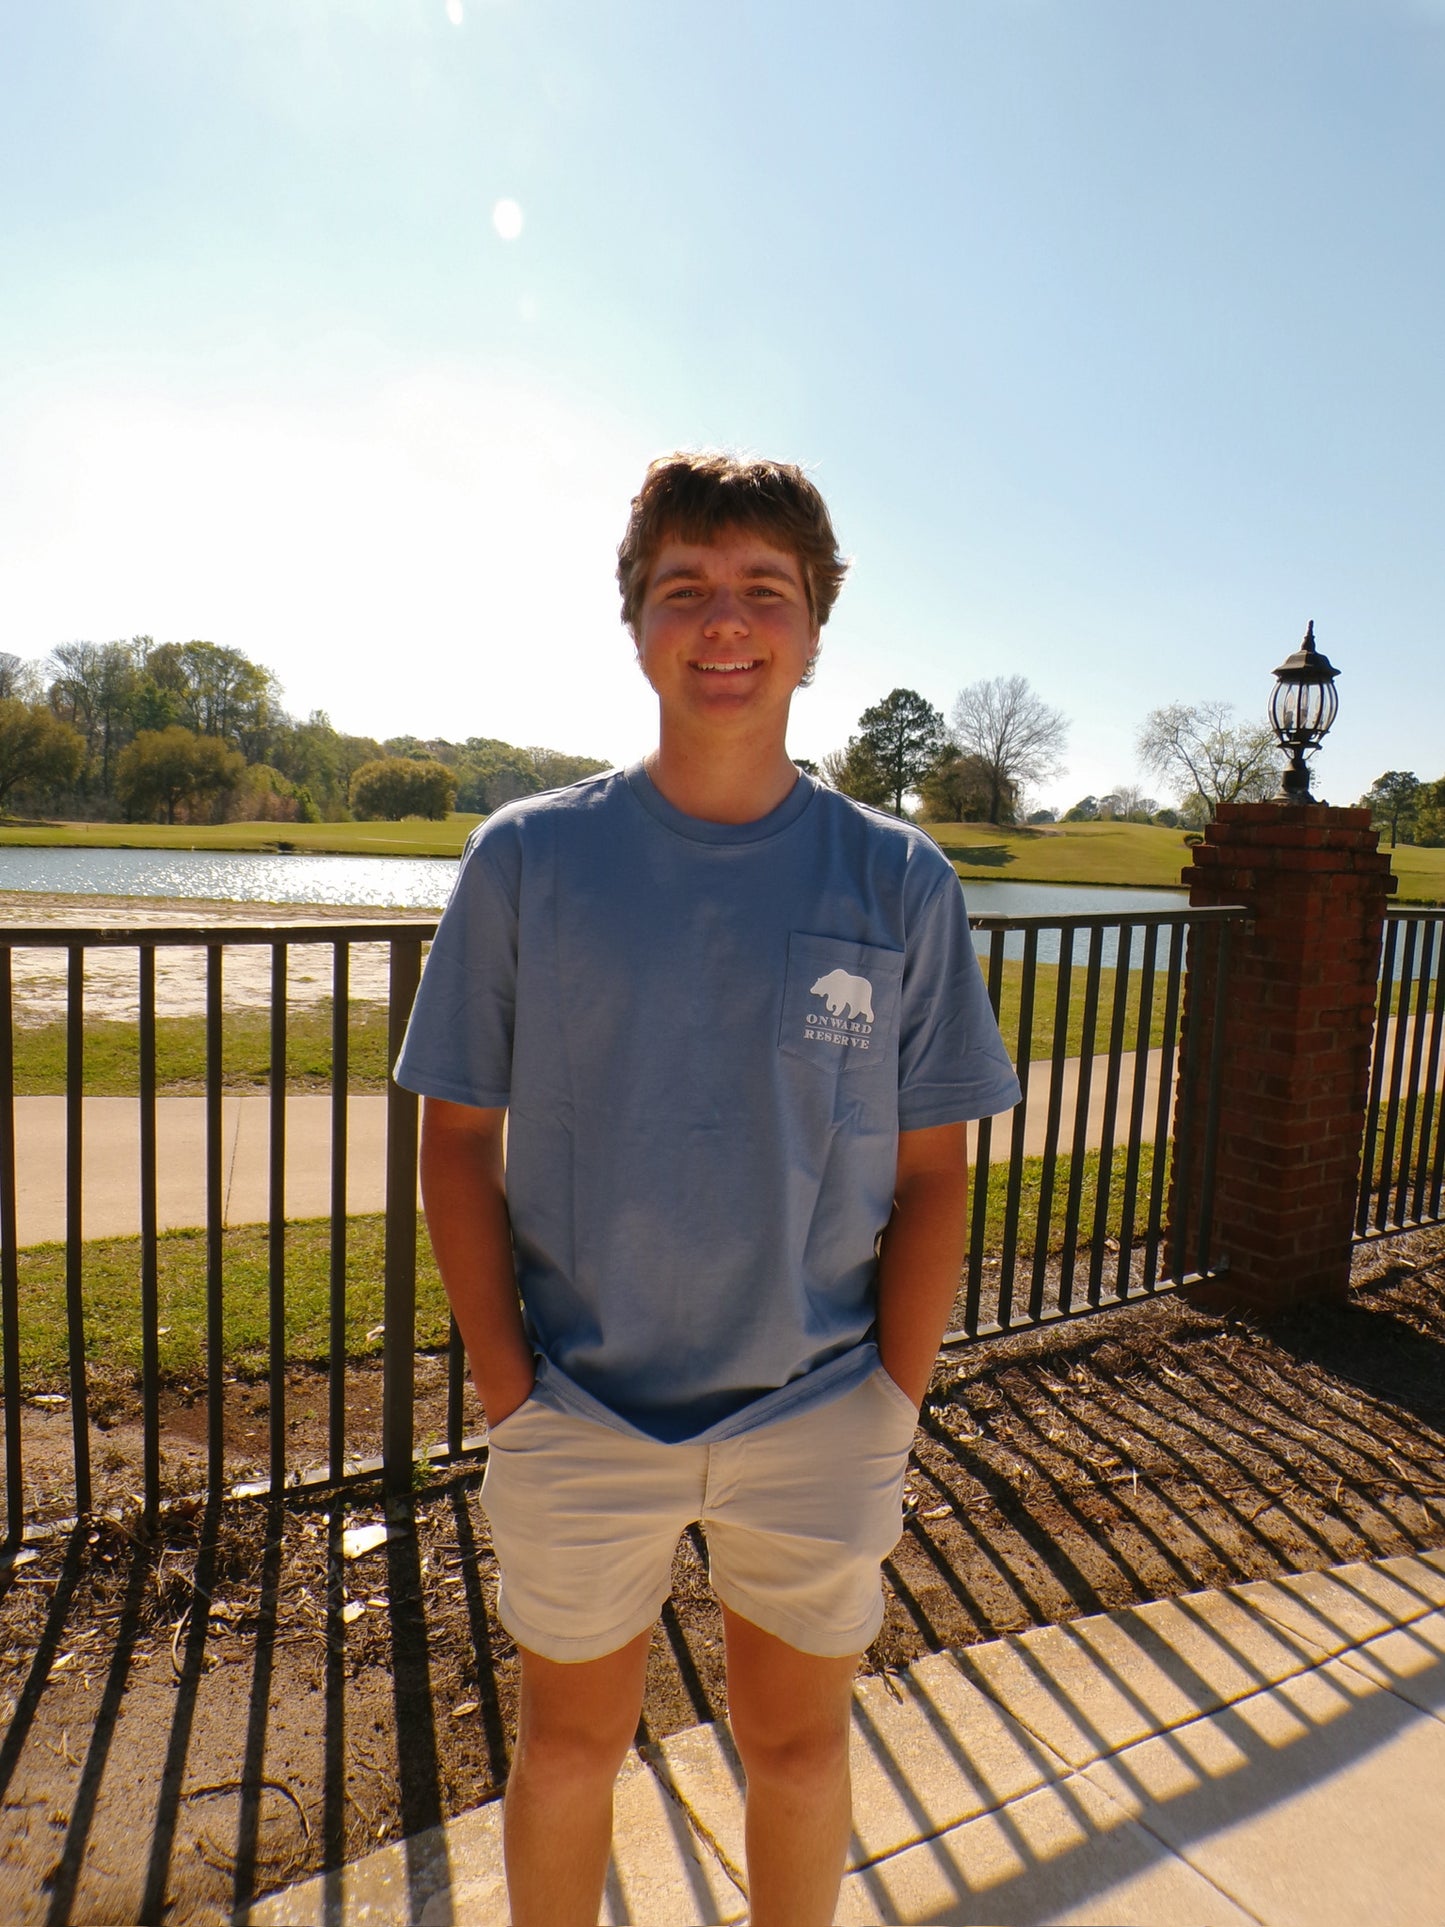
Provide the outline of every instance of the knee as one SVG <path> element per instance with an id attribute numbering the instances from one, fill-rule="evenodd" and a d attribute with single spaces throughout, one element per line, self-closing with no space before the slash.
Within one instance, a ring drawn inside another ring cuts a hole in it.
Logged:
<path id="1" fill-rule="evenodd" d="M 751 1785 L 764 1784 L 779 1789 L 817 1785 L 822 1782 L 846 1779 L 848 1771 L 848 1726 L 846 1718 L 817 1720 L 801 1724 L 779 1724 L 765 1717 L 733 1717 L 733 1734 L 747 1779 Z"/>
<path id="2" fill-rule="evenodd" d="M 560 1788 L 612 1781 L 620 1769 L 632 1737 L 632 1729 L 613 1724 L 587 1723 L 542 1717 L 522 1720 L 512 1769 L 535 1781 Z"/>

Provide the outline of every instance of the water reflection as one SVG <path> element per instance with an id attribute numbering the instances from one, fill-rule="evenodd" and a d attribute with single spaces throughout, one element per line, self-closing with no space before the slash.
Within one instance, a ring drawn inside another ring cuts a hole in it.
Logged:
<path id="1" fill-rule="evenodd" d="M 200 851 L 0 847 L 0 891 L 85 895 L 147 896 L 281 904 L 319 904 L 436 910 L 445 902 L 456 873 L 457 859 Z"/>
<path id="2" fill-rule="evenodd" d="M 197 851 L 0 847 L 0 891 L 193 899 L 279 905 L 337 905 L 436 911 L 445 903 L 456 873 L 456 859 Z M 972 915 L 1121 916 L 1131 911 L 1160 911 L 1187 907 L 1187 895 L 1180 891 L 969 880 L 964 889 Z M 1039 937 L 1039 961 L 1057 962 L 1061 945 L 1057 931 Z M 1115 963 L 1116 939 L 1111 931 L 1105 938 L 1104 964 Z M 1023 936 L 1009 935 L 1005 955 L 1022 956 Z M 1081 963 L 1087 955 L 1088 936 L 1076 937 L 1074 955 Z M 989 938 L 979 933 L 975 945 L 986 953 Z"/>

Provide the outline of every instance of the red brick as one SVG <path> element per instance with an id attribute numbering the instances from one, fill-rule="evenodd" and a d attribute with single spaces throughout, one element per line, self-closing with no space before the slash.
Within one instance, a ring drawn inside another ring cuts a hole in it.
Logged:
<path id="1" fill-rule="evenodd" d="M 1393 879 L 1366 810 L 1255 804 L 1223 807 L 1186 875 L 1192 903 L 1243 903 L 1250 912 L 1251 928 L 1234 932 L 1231 976 L 1222 1013 L 1224 1028 L 1214 1215 L 1217 1245 L 1230 1256 L 1230 1288 L 1256 1303 L 1287 1303 L 1316 1292 L 1337 1293 L 1347 1279 L 1384 905 Z M 1186 989 L 1185 1022 L 1208 1047 L 1213 1019 L 1213 959 L 1202 955 Z M 1196 1133 L 1192 1157 L 1197 1171 L 1201 1150 Z"/>

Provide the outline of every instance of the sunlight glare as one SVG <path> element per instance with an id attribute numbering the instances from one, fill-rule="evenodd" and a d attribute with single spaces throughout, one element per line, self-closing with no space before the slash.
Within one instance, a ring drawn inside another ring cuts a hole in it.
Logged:
<path id="1" fill-rule="evenodd" d="M 496 202 L 492 211 L 492 223 L 497 234 L 505 241 L 515 241 L 522 232 L 524 221 L 522 209 L 514 199 L 504 198 Z"/>
<path id="2" fill-rule="evenodd" d="M 455 27 L 462 27 L 464 19 L 464 11 L 463 0 L 446 0 L 445 10 L 448 20 Z"/>

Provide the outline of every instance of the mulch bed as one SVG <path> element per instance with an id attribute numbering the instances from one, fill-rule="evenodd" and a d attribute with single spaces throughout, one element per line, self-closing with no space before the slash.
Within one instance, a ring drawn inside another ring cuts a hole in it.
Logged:
<path id="1" fill-rule="evenodd" d="M 87 1522 L 0 1578 L 0 1916 L 9 1921 L 222 1922 L 250 1898 L 478 1804 L 503 1784 L 516 1683 L 516 1653 L 494 1620 L 496 1576 L 476 1498 L 478 1472 L 452 1474 L 417 1495 L 413 1526 L 355 1560 L 344 1557 L 343 1532 L 384 1518 L 378 1490 L 206 1507 L 179 1497 L 148 1538 L 135 1515 Z M 875 1671 L 904 1665 L 925 1652 L 1190 1590 L 1445 1544 L 1445 1234 L 1434 1231 L 1361 1250 L 1348 1303 L 1302 1310 L 1265 1326 L 1168 1300 L 974 1348 L 942 1364 L 915 1450 L 905 1534 L 888 1567 L 888 1619 L 866 1662 Z M 643 1738 L 721 1715 L 724 1705 L 721 1630 L 695 1543 L 685 1541 L 650 1663 Z"/>

